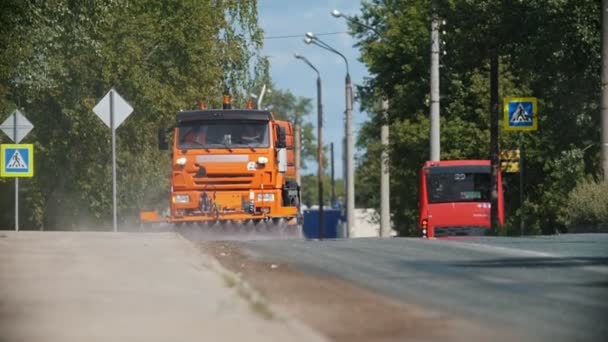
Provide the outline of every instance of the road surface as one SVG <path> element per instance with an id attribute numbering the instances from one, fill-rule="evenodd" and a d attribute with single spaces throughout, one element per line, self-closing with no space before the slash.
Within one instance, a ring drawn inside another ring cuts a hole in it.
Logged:
<path id="1" fill-rule="evenodd" d="M 390 239 L 365 239 L 310 241 L 287 240 L 279 241 L 252 241 L 235 243 L 239 249 L 251 258 L 262 261 L 287 263 L 310 274 L 335 277 L 388 296 L 395 300 L 442 312 L 454 317 L 470 320 L 484 326 L 515 332 L 525 341 L 605 341 L 608 335 L 608 234 L 590 234 L 524 238 L 482 238 L 451 240 L 431 240 L 396 238 Z"/>
<path id="2" fill-rule="evenodd" d="M 277 312 L 256 297 L 255 293 L 224 272 L 217 263 L 176 233 L 15 232 L 0 232 L 0 341 L 42 341 L 46 342 L 89 341 L 318 341 L 324 340 L 311 330 Z"/>

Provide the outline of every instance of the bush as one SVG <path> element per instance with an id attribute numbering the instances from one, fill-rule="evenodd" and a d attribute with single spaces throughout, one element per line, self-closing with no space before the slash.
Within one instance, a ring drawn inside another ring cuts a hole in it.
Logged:
<path id="1" fill-rule="evenodd" d="M 591 179 L 587 179 L 578 183 L 576 187 L 569 193 L 567 203 L 560 216 L 570 232 L 608 231 L 608 182 L 598 182 Z"/>

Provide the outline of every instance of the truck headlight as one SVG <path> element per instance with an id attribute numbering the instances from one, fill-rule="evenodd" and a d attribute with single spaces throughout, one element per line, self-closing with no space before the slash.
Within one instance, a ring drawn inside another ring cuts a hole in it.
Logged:
<path id="1" fill-rule="evenodd" d="M 257 159 L 258 164 L 264 164 L 268 163 L 268 158 L 266 157 L 260 156 L 262 157 L 258 157 L 258 161 Z"/>
<path id="2" fill-rule="evenodd" d="M 258 202 L 272 202 L 275 200 L 274 195 L 274 193 L 266 193 L 262 194 L 258 194 L 257 198 Z"/>
<path id="3" fill-rule="evenodd" d="M 186 164 L 187 160 L 187 158 L 183 157 L 181 157 L 176 160 L 176 165 L 183 166 Z"/>
<path id="4" fill-rule="evenodd" d="M 174 203 L 188 203 L 190 202 L 190 198 L 189 195 L 175 195 L 173 198 Z"/>

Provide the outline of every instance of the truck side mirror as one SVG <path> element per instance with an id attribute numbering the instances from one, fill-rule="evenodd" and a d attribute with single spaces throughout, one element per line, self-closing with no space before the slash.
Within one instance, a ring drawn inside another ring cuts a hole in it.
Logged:
<path id="1" fill-rule="evenodd" d="M 276 147 L 279 148 L 285 148 L 287 147 L 286 138 L 286 132 L 284 127 L 280 126 L 278 126 L 277 129 L 277 142 Z"/>
<path id="2" fill-rule="evenodd" d="M 287 157 L 287 149 L 285 148 L 279 148 L 277 152 L 278 170 L 281 173 L 285 173 L 287 170 L 287 166 L 288 162 Z"/>
<path id="3" fill-rule="evenodd" d="M 169 146 L 168 145 L 166 133 L 166 129 L 164 128 L 159 128 L 158 133 L 158 142 L 159 150 L 168 150 Z"/>

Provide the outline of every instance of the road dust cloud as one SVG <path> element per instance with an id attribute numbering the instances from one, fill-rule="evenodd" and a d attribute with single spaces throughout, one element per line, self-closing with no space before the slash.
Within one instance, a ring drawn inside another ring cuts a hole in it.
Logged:
<path id="1" fill-rule="evenodd" d="M 266 221 L 256 223 L 252 222 L 241 223 L 237 222 L 192 223 L 174 224 L 167 223 L 149 224 L 128 227 L 122 231 L 141 232 L 177 232 L 187 239 L 193 241 L 238 241 L 290 239 L 302 239 L 303 235 L 300 227 L 293 225 L 289 225 L 283 221 L 278 222 Z"/>

